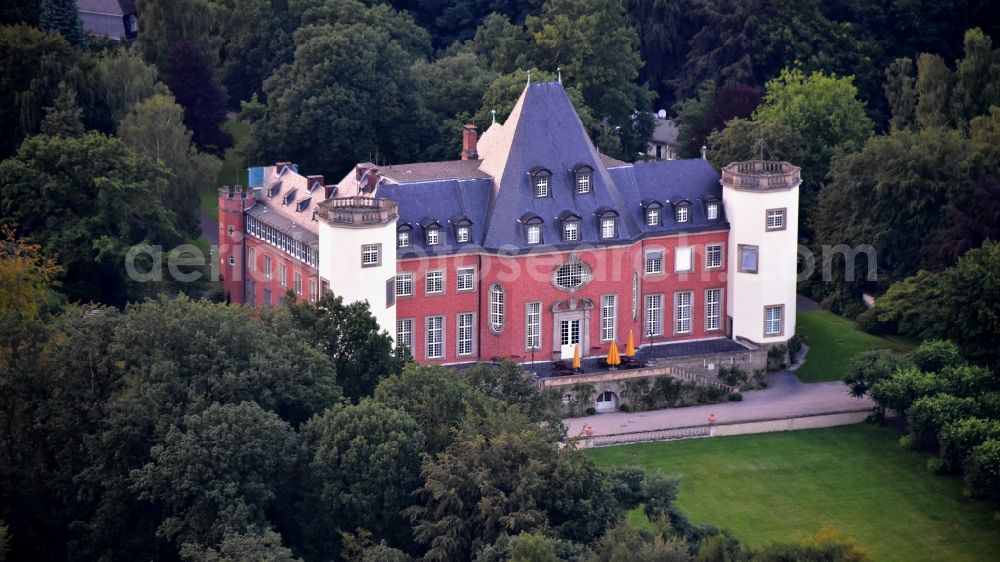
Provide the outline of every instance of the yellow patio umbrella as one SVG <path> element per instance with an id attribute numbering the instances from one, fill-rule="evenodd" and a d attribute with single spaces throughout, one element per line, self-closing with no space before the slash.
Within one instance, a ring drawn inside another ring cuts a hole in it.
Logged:
<path id="1" fill-rule="evenodd" d="M 616 342 L 613 339 L 610 345 L 607 361 L 608 365 L 612 366 L 616 366 L 620 364 L 621 360 Z"/>
<path id="2" fill-rule="evenodd" d="M 581 356 L 579 346 L 579 344 L 574 344 L 574 352 L 572 364 L 572 368 L 575 370 L 579 370 L 581 367 Z"/>
<path id="3" fill-rule="evenodd" d="M 629 330 L 628 338 L 625 351 L 625 355 L 628 357 L 634 357 L 636 352 L 634 343 L 634 339 L 632 330 Z"/>

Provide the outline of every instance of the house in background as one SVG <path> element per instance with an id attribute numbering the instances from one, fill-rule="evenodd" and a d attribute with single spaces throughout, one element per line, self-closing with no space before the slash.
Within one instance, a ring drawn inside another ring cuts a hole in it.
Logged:
<path id="1" fill-rule="evenodd" d="M 678 128 L 672 120 L 666 118 L 666 112 L 661 110 L 654 116 L 655 124 L 655 128 L 650 143 L 650 147 L 646 154 L 658 160 L 673 160 L 677 158 L 676 147 L 677 149 Z"/>
<path id="2" fill-rule="evenodd" d="M 84 31 L 87 35 L 104 38 L 115 41 L 132 41 L 137 37 L 138 29 L 138 15 L 134 0 L 76 0 L 78 10 L 83 26 Z"/>

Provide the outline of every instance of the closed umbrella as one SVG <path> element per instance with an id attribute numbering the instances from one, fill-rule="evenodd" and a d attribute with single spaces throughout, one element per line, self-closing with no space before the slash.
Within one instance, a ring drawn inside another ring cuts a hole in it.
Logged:
<path id="1" fill-rule="evenodd" d="M 634 357 L 636 352 L 634 343 L 634 339 L 632 330 L 630 330 L 628 336 L 625 353 L 626 357 Z"/>
<path id="2" fill-rule="evenodd" d="M 579 370 L 581 367 L 581 356 L 579 346 L 579 344 L 574 344 L 574 352 L 572 364 L 572 368 L 575 370 Z"/>
<path id="3" fill-rule="evenodd" d="M 612 339 L 609 350 L 607 361 L 608 365 L 612 366 L 616 366 L 620 364 L 621 360 L 616 342 Z"/>

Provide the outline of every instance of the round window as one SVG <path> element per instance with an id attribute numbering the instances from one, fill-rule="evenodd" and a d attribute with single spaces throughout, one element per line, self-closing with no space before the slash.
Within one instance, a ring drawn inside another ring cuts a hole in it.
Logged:
<path id="1" fill-rule="evenodd" d="M 591 269 L 585 263 L 577 261 L 564 263 L 555 273 L 554 278 L 554 284 L 558 287 L 564 290 L 574 290 L 579 288 L 590 280 Z"/>

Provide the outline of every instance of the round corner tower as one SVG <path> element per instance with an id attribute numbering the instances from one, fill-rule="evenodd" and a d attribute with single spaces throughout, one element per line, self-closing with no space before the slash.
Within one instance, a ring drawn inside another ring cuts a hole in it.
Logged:
<path id="1" fill-rule="evenodd" d="M 318 273 L 325 288 L 342 297 L 344 302 L 367 301 L 371 312 L 378 322 L 380 329 L 394 334 L 396 329 L 395 299 L 397 202 L 388 199 L 362 196 L 330 198 L 320 203 L 317 211 L 319 246 Z"/>
<path id="2" fill-rule="evenodd" d="M 727 309 L 730 315 L 732 337 L 763 344 L 786 342 L 795 331 L 798 236 L 799 187 L 801 183 L 800 168 L 786 162 L 754 160 L 729 164 L 722 171 L 723 203 L 730 226 L 728 241 L 728 282 Z"/>

